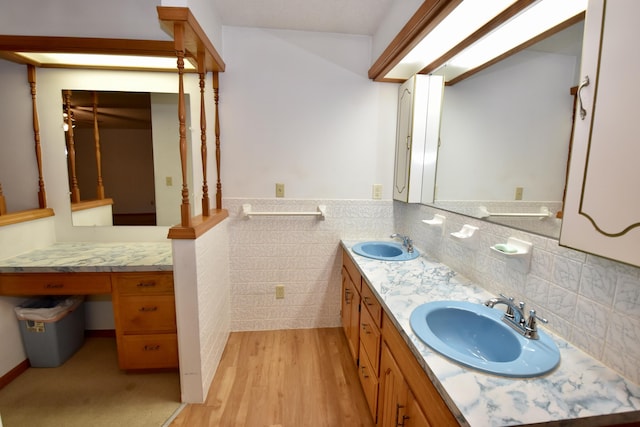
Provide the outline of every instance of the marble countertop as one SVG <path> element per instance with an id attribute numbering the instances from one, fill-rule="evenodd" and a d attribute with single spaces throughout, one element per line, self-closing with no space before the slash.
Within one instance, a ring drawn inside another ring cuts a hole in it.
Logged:
<path id="1" fill-rule="evenodd" d="M 67 272 L 108 272 L 173 271 L 172 256 L 172 247 L 170 242 L 132 242 L 120 243 L 72 242 L 70 243 L 59 243 L 9 258 L 0 260 L 0 273 L 40 272 L 44 273 Z"/>
<path id="2" fill-rule="evenodd" d="M 388 262 L 371 259 L 352 253 L 351 248 L 357 241 L 342 241 L 342 246 L 347 249 L 363 276 L 372 286 L 389 317 L 394 321 L 410 348 L 458 419 L 471 426 L 500 426 L 542 423 L 583 426 L 606 425 L 611 423 L 640 421 L 640 394 L 640 386 L 631 382 L 559 337 L 542 328 L 555 341 L 561 352 L 561 362 L 553 372 L 540 377 L 523 379 L 496 376 L 462 366 L 433 351 L 414 334 L 410 326 L 409 317 L 414 308 L 426 302 L 441 300 L 462 300 L 480 303 L 495 296 L 437 261 L 431 259 L 423 253 L 413 261 Z M 596 419 L 588 417 L 604 416 Z"/>

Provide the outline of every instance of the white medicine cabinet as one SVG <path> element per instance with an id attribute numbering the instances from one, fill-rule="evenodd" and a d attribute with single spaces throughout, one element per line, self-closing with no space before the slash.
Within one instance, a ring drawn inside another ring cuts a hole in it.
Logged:
<path id="1" fill-rule="evenodd" d="M 636 0 L 590 0 L 587 9 L 580 84 L 572 153 L 570 162 L 564 215 L 559 244 L 638 266 L 640 266 L 640 169 L 638 162 L 640 158 L 640 123 L 637 118 L 640 89 L 636 81 L 640 73 L 640 51 L 631 42 L 640 39 L 640 28 L 636 20 L 640 13 L 640 3 Z"/>
<path id="2" fill-rule="evenodd" d="M 397 129 L 395 159 L 393 199 L 410 203 L 433 202 L 434 196 L 436 163 L 439 137 L 440 121 L 443 92 L 443 77 L 437 76 L 416 74 L 399 87 L 397 117 Z"/>

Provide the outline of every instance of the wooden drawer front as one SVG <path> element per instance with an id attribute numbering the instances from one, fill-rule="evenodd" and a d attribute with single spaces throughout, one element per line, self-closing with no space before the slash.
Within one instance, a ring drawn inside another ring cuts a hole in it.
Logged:
<path id="1" fill-rule="evenodd" d="M 0 294 L 5 295 L 71 295 L 106 294 L 111 293 L 111 279 L 109 273 L 38 273 L 8 274 L 0 274 Z"/>
<path id="2" fill-rule="evenodd" d="M 360 340 L 369 357 L 369 361 L 371 368 L 374 372 L 374 375 L 378 376 L 379 372 L 381 334 L 378 328 L 374 323 L 371 316 L 367 310 L 361 310 L 360 327 Z"/>
<path id="3" fill-rule="evenodd" d="M 156 296 L 152 297 L 144 296 L 129 296 L 120 299 L 120 313 L 123 333 L 150 332 L 176 332 L 175 300 L 173 296 Z"/>
<path id="4" fill-rule="evenodd" d="M 365 350 L 361 342 L 360 347 L 360 365 L 358 369 L 359 377 L 370 411 L 374 421 L 376 420 L 378 395 L 378 380 L 377 376 L 373 371 Z"/>
<path id="5" fill-rule="evenodd" d="M 382 312 L 382 308 L 379 302 L 375 296 L 373 292 L 365 280 L 361 290 L 362 300 L 362 305 L 365 306 L 371 315 L 372 319 L 376 325 L 380 328 L 381 322 Z"/>
<path id="6" fill-rule="evenodd" d="M 152 334 L 150 335 L 130 335 L 121 337 L 122 347 L 119 350 L 120 369 L 142 369 L 165 368 L 178 368 L 178 359 L 177 334 Z"/>
<path id="7" fill-rule="evenodd" d="M 349 255 L 346 251 L 343 251 L 343 265 L 347 271 L 359 293 L 360 292 L 361 286 L 361 276 L 359 271 L 351 259 Z"/>
<path id="8" fill-rule="evenodd" d="M 150 273 L 120 273 L 114 274 L 114 284 L 121 295 L 136 294 L 173 294 L 174 289 L 173 284 L 173 272 L 152 272 Z"/>

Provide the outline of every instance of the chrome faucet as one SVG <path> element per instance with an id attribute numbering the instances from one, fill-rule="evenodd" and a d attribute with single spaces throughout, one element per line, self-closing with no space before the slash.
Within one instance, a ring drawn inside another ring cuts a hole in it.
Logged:
<path id="1" fill-rule="evenodd" d="M 520 302 L 516 305 L 513 298 L 500 294 L 500 298 L 492 298 L 484 302 L 484 305 L 491 308 L 498 304 L 503 304 L 508 307 L 502 320 L 515 330 L 527 338 L 532 339 L 537 339 L 539 338 L 537 330 L 537 320 L 547 324 L 549 322 L 545 319 L 537 316 L 535 310 L 529 310 L 529 318 L 527 319 L 524 312 L 525 302 Z"/>
<path id="2" fill-rule="evenodd" d="M 390 238 L 398 238 L 402 239 L 403 243 L 403 246 L 407 248 L 408 253 L 413 253 L 414 249 L 413 246 L 413 242 L 410 238 L 409 236 L 404 236 L 398 233 L 395 233 L 390 236 Z"/>

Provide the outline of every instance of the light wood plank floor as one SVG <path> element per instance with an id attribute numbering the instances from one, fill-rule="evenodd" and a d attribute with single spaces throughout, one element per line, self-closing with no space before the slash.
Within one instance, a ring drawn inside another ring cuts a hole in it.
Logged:
<path id="1" fill-rule="evenodd" d="M 374 426 L 357 374 L 357 370 L 352 360 L 341 328 L 287 330 L 231 333 L 205 403 L 196 405 L 187 405 L 172 423 L 170 427 L 253 426 L 306 427 Z"/>

